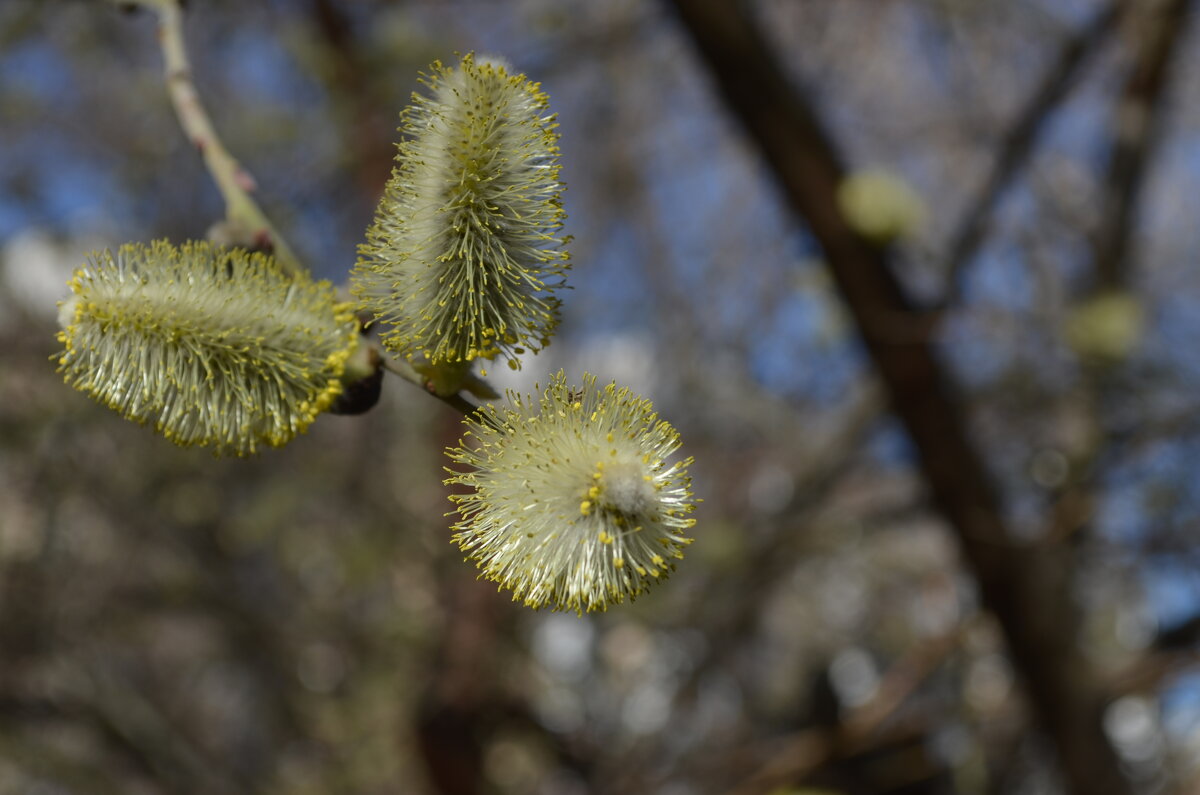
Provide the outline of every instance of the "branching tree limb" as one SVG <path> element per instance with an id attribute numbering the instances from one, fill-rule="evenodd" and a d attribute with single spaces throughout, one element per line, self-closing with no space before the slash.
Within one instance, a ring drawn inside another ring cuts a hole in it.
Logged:
<path id="1" fill-rule="evenodd" d="M 842 159 L 809 98 L 789 82 L 743 4 L 719 0 L 675 0 L 672 4 L 710 71 L 729 109 L 767 160 L 792 210 L 804 221 L 822 248 L 838 289 L 858 327 L 865 346 L 889 394 L 892 406 L 910 436 L 934 505 L 952 529 L 977 580 L 984 605 L 995 614 L 1003 630 L 1014 665 L 1022 675 L 1033 710 L 1054 745 L 1067 789 L 1077 795 L 1124 795 L 1132 790 L 1102 729 L 1104 695 L 1077 644 L 1079 617 L 1072 599 L 1072 556 L 1065 544 L 1020 545 L 1009 536 L 1002 517 L 1001 503 L 982 459 L 969 437 L 964 412 L 930 343 L 915 336 L 897 342 L 894 330 L 916 320 L 913 301 L 891 271 L 887 254 L 855 234 L 841 214 L 835 197 L 843 176 Z"/>
<path id="2" fill-rule="evenodd" d="M 1067 42 L 1001 142 L 991 170 L 983 187 L 967 211 L 947 250 L 946 258 L 948 275 L 946 304 L 954 304 L 960 291 L 964 271 L 986 238 L 987 226 L 1000 198 L 1018 175 L 1034 150 L 1038 134 L 1047 120 L 1068 95 L 1077 75 L 1116 26 L 1127 4 L 1125 0 L 1115 0 L 1099 12 L 1091 22 Z"/>
<path id="3" fill-rule="evenodd" d="M 1128 251 L 1134 217 L 1146 171 L 1160 137 L 1165 105 L 1162 99 L 1169 84 L 1170 67 L 1191 11 L 1192 0 L 1162 0 L 1150 3 L 1139 9 L 1145 32 L 1117 107 L 1113 124 L 1114 138 L 1104 194 L 1104 208 L 1095 244 L 1095 265 L 1096 287 L 1100 289 L 1117 289 L 1126 286 Z"/>

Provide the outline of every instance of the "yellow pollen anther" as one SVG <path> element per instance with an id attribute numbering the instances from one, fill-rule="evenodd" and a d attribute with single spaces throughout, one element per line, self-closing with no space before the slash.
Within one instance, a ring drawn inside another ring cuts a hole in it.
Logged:
<path id="1" fill-rule="evenodd" d="M 592 506 L 592 502 L 588 500 L 583 500 L 580 505 L 580 509 L 581 515 L 586 516 L 590 515 Z"/>

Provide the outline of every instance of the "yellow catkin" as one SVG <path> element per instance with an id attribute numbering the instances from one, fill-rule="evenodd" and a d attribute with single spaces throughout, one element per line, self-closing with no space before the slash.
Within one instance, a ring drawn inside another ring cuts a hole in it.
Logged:
<path id="1" fill-rule="evenodd" d="M 500 61 L 468 55 L 454 68 L 435 63 L 423 80 L 429 94 L 415 94 L 411 105 L 402 112 L 397 166 L 380 202 L 350 281 L 361 308 L 384 324 L 383 343 L 398 354 L 437 365 L 503 357 L 515 368 L 518 354 L 543 348 L 558 322 L 559 302 L 552 293 L 561 286 L 569 260 L 561 231 L 565 215 L 561 203 L 556 123 L 541 88 Z"/>
<path id="2" fill-rule="evenodd" d="M 196 242 L 175 247 L 163 240 L 147 245 L 131 244 L 113 252 L 96 253 L 68 282 L 73 295 L 61 306 L 58 365 L 67 383 L 136 422 L 150 424 L 167 439 L 184 446 L 206 446 L 221 454 L 249 454 L 261 445 L 280 446 L 305 430 L 340 395 L 343 366 L 358 341 L 358 326 L 350 305 L 338 303 L 331 285 L 286 273 L 268 256 Z"/>
<path id="3" fill-rule="evenodd" d="M 614 384 L 597 387 L 595 377 L 585 374 L 582 389 L 570 389 L 561 370 L 537 398 L 510 393 L 507 406 L 488 405 L 467 421 L 463 441 L 447 453 L 459 468 L 447 482 L 469 487 L 466 493 L 451 495 L 458 517 L 453 538 L 486 576 L 512 591 L 514 598 L 530 606 L 583 612 L 602 609 L 640 594 L 655 581 L 669 574 L 691 540 L 686 534 L 695 521 L 688 517 L 694 506 L 687 469 L 691 459 L 667 462 L 681 442 L 672 425 L 658 419 L 649 402 Z M 564 411 L 579 402 L 582 411 Z"/>

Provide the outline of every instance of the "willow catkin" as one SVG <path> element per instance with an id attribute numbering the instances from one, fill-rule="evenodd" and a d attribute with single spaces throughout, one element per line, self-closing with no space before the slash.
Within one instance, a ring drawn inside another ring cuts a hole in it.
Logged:
<path id="1" fill-rule="evenodd" d="M 467 430 L 458 446 L 447 453 L 459 467 L 446 482 L 467 487 L 467 492 L 451 495 L 458 514 L 454 539 L 488 578 L 511 590 L 514 598 L 528 605 L 581 612 L 604 609 L 639 594 L 671 572 L 691 539 L 685 535 L 695 522 L 688 516 L 694 506 L 687 469 L 692 459 L 669 460 L 681 445 L 677 431 L 667 422 L 659 419 L 650 402 L 612 383 L 597 388 L 595 376 L 584 374 L 582 388 L 569 387 L 561 370 L 542 393 L 534 398 L 510 393 L 508 406 L 487 405 L 464 420 Z"/>
<path id="2" fill-rule="evenodd" d="M 430 94 L 418 94 L 401 115 L 404 136 L 393 171 L 352 275 L 352 289 L 363 309 L 385 324 L 383 344 L 399 354 L 435 365 L 460 363 L 503 356 L 515 368 L 520 354 L 545 347 L 557 323 L 559 302 L 551 293 L 561 286 L 568 259 L 561 231 L 565 215 L 561 205 L 556 124 L 544 92 L 521 74 L 512 74 L 503 62 L 466 55 L 455 68 L 435 63 L 423 81 Z"/>
<path id="3" fill-rule="evenodd" d="M 357 343 L 357 322 L 347 304 L 338 304 L 330 284 L 287 274 L 268 256 L 194 242 L 177 248 L 162 240 L 148 245 L 134 244 L 93 256 L 70 280 L 72 296 L 60 306 L 59 367 L 67 383 L 138 423 L 148 423 L 174 443 L 210 447 L 217 453 L 252 454 L 261 443 L 278 447 L 305 430 L 341 391 L 343 365 Z"/>

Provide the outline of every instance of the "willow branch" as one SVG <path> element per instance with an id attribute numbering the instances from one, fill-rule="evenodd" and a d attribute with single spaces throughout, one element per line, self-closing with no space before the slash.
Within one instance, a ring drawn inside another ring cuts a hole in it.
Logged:
<path id="1" fill-rule="evenodd" d="M 195 88 L 182 33 L 182 10 L 178 0 L 134 0 L 133 5 L 153 9 L 158 15 L 158 37 L 164 58 L 164 73 L 167 91 L 183 131 L 202 155 L 205 165 L 221 193 L 226 209 L 226 219 L 249 246 L 270 252 L 288 273 L 299 274 L 305 270 L 292 250 L 271 224 L 251 195 L 256 186 L 253 178 L 226 149 L 216 132 Z"/>
<path id="2" fill-rule="evenodd" d="M 431 388 L 427 378 L 420 373 L 407 361 L 396 359 L 386 355 L 381 355 L 380 360 L 385 370 L 417 386 L 465 416 L 473 414 L 479 407 L 457 394 L 449 395 L 440 395 Z"/>

